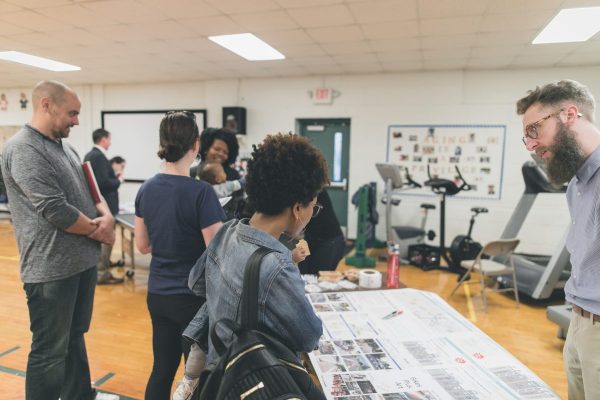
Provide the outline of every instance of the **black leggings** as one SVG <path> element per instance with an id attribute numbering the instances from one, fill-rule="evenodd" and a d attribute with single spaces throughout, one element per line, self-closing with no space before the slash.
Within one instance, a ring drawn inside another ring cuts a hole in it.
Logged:
<path id="1" fill-rule="evenodd" d="M 152 371 L 145 391 L 145 400 L 169 400 L 173 381 L 183 354 L 186 359 L 191 345 L 182 339 L 182 333 L 204 302 L 204 298 L 191 295 L 160 295 L 148 293 L 147 304 L 152 321 L 153 335 L 153 355 L 154 359 Z"/>

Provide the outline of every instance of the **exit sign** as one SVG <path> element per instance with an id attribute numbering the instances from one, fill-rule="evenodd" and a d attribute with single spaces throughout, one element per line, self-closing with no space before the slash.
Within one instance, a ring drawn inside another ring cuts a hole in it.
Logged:
<path id="1" fill-rule="evenodd" d="M 333 100 L 333 90 L 330 88 L 317 88 L 313 90 L 313 100 L 314 104 L 332 104 Z"/>

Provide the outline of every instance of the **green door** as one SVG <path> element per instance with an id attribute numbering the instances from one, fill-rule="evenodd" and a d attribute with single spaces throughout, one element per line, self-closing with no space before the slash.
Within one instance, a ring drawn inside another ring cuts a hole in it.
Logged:
<path id="1" fill-rule="evenodd" d="M 336 215 L 342 227 L 347 227 L 348 207 L 348 181 L 349 159 L 350 119 L 297 119 L 298 132 L 302 135 L 308 137 L 316 147 L 322 151 L 328 164 L 329 176 L 332 185 L 326 189 L 332 201 Z"/>

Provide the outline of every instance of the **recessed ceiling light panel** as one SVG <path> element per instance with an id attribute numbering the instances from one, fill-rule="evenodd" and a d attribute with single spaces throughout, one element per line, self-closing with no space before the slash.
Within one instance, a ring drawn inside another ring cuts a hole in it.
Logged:
<path id="1" fill-rule="evenodd" d="M 77 66 L 64 63 L 53 60 L 16 51 L 5 51 L 0 53 L 0 59 L 28 65 L 56 72 L 75 71 L 81 70 L 81 68 Z"/>
<path id="2" fill-rule="evenodd" d="M 244 33 L 242 34 L 238 34 L 214 36 L 209 36 L 208 39 L 214 42 L 242 57 L 250 61 L 278 60 L 285 59 L 284 55 L 254 35 L 249 33 Z"/>
<path id="3" fill-rule="evenodd" d="M 533 41 L 532 44 L 555 43 L 580 42 L 587 40 L 596 34 L 600 29 L 600 7 L 586 7 L 584 8 L 574 8 L 561 10 Z"/>

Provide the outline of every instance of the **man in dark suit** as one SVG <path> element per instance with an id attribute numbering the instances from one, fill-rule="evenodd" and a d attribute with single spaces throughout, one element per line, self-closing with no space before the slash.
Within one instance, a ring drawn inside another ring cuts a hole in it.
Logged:
<path id="1" fill-rule="evenodd" d="M 107 151 L 111 144 L 111 134 L 104 129 L 100 128 L 94 131 L 92 135 L 94 146 L 92 150 L 85 155 L 84 161 L 90 161 L 101 193 L 107 203 L 112 214 L 117 215 L 119 208 L 118 189 L 122 181 L 116 175 L 107 156 Z M 112 250 L 112 245 L 108 245 L 102 244 L 102 248 L 101 257 L 97 265 L 98 273 L 98 284 L 109 284 L 122 283 L 124 279 L 113 277 L 109 270 L 110 257 Z"/>

